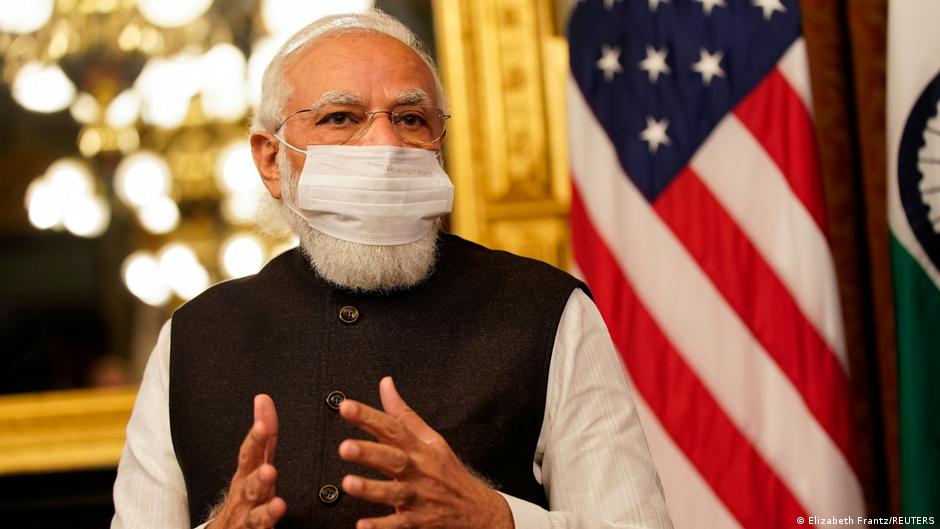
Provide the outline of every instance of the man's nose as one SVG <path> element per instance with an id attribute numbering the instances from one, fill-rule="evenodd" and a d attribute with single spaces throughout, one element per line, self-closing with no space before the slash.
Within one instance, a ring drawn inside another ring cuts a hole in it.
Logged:
<path id="1" fill-rule="evenodd" d="M 404 146 L 404 142 L 395 130 L 391 120 L 391 115 L 386 112 L 375 112 L 367 125 L 366 129 L 356 143 L 359 145 L 375 145 L 398 146 Z"/>

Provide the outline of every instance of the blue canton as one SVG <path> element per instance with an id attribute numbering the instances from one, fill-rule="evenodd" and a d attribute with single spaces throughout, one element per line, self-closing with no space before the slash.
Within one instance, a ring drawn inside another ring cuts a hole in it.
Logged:
<path id="1" fill-rule="evenodd" d="M 568 27 L 572 74 L 586 100 L 617 150 L 621 165 L 640 191 L 652 203 L 688 162 L 719 121 L 768 74 L 801 33 L 800 12 L 797 0 L 714 0 L 589 0 L 576 5 Z M 664 68 L 655 55 L 666 52 Z"/>

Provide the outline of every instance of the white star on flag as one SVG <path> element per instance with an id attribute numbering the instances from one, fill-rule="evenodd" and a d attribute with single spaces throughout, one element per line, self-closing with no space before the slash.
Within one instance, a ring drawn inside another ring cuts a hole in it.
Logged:
<path id="1" fill-rule="evenodd" d="M 765 20 L 770 20 L 774 12 L 786 12 L 786 8 L 781 2 L 781 0 L 752 0 L 752 5 L 761 8 L 763 11 L 763 16 Z"/>
<path id="2" fill-rule="evenodd" d="M 640 68 L 648 73 L 650 82 L 656 83 L 660 74 L 670 74 L 671 70 L 665 61 L 668 53 L 668 49 L 657 50 L 650 46 L 646 46 L 646 58 L 638 64 Z"/>
<path id="3" fill-rule="evenodd" d="M 671 0 L 648 0 L 648 6 L 651 12 L 656 12 L 658 8 L 661 3 L 667 3 L 665 4 L 671 3 Z"/>
<path id="4" fill-rule="evenodd" d="M 660 121 L 655 120 L 652 116 L 646 116 L 647 127 L 640 133 L 640 138 L 648 143 L 650 152 L 655 154 L 661 145 L 670 145 L 671 141 L 666 132 L 669 125 L 668 120 L 664 119 Z"/>
<path id="5" fill-rule="evenodd" d="M 608 11 L 612 9 L 615 2 L 622 2 L 622 0 L 604 0 L 604 6 Z"/>
<path id="6" fill-rule="evenodd" d="M 596 63 L 597 68 L 604 72 L 605 81 L 610 82 L 615 74 L 623 71 L 619 58 L 621 51 L 619 47 L 611 47 L 607 45 L 602 45 L 602 56 Z"/>
<path id="7" fill-rule="evenodd" d="M 692 64 L 692 70 L 701 74 L 705 85 L 709 87 L 711 80 L 715 77 L 724 77 L 725 73 L 719 64 L 723 57 L 723 52 L 717 52 L 711 54 L 703 48 L 700 51 L 700 60 Z"/>
<path id="8" fill-rule="evenodd" d="M 709 16 L 715 6 L 722 7 L 726 7 L 725 0 L 695 0 L 695 1 L 703 4 L 703 9 L 705 14 Z"/>

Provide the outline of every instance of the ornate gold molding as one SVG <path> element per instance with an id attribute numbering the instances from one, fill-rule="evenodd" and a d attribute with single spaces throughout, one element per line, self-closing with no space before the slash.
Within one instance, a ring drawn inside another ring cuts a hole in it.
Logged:
<path id="1" fill-rule="evenodd" d="M 538 258 L 560 267 L 566 265 L 568 243 L 566 218 L 570 196 L 567 168 L 567 147 L 564 90 L 567 67 L 567 41 L 554 34 L 554 12 L 551 0 L 435 0 L 433 7 L 442 74 L 454 117 L 448 125 L 447 159 L 456 190 L 452 227 L 455 233 L 491 246 Z"/>
<path id="2" fill-rule="evenodd" d="M 77 390 L 4 396 L 0 397 L 0 474 L 43 472 L 113 467 L 117 465 L 125 439 L 125 430 L 136 395 L 136 386 L 126 388 Z"/>

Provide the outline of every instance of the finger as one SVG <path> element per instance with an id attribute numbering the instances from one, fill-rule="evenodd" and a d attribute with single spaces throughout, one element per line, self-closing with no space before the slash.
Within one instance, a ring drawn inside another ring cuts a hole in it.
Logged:
<path id="1" fill-rule="evenodd" d="M 242 444 L 239 451 L 238 461 L 238 465 L 235 476 L 240 477 L 246 476 L 252 472 L 263 462 L 265 449 L 269 436 L 267 425 L 265 423 L 256 421 L 251 427 Z"/>
<path id="2" fill-rule="evenodd" d="M 375 503 L 380 503 L 399 508 L 407 507 L 413 504 L 416 498 L 415 490 L 409 484 L 399 481 L 393 481 L 373 480 L 347 474 L 342 481 L 342 488 L 350 495 Z"/>
<path id="3" fill-rule="evenodd" d="M 340 405 L 340 415 L 348 422 L 360 428 L 374 436 L 382 442 L 393 446 L 406 447 L 410 446 L 415 440 L 414 436 L 399 422 L 386 413 L 354 400 L 346 399 Z"/>
<path id="4" fill-rule="evenodd" d="M 250 510 L 245 519 L 245 526 L 250 529 L 266 529 L 273 528 L 276 523 L 283 517 L 287 509 L 286 503 L 281 497 L 274 497 L 269 501 Z"/>
<path id="5" fill-rule="evenodd" d="M 405 403 L 398 392 L 393 380 L 391 376 L 386 376 L 380 382 L 380 396 L 383 408 L 388 414 L 404 423 L 418 438 L 427 443 L 437 440 L 439 436 L 420 416 Z"/>
<path id="6" fill-rule="evenodd" d="M 271 464 L 263 464 L 253 472 L 247 476 L 244 480 L 240 481 L 238 487 L 240 496 L 242 500 L 252 507 L 267 501 L 273 496 L 276 477 L 276 470 Z"/>
<path id="7" fill-rule="evenodd" d="M 264 462 L 271 463 L 273 460 L 278 433 L 278 420 L 275 406 L 272 398 L 265 394 L 260 394 L 255 396 L 254 401 L 254 418 L 255 422 L 261 422 L 265 424 L 269 433 L 269 437 L 264 448 Z"/>
<path id="8" fill-rule="evenodd" d="M 374 518 L 368 518 L 357 520 L 356 529 L 399 529 L 413 526 L 405 515 L 401 513 L 397 513 L 386 516 Z"/>
<path id="9" fill-rule="evenodd" d="M 409 467 L 409 459 L 406 453 L 399 449 L 390 445 L 358 440 L 345 440 L 340 444 L 338 452 L 341 458 L 347 461 L 358 463 L 378 471 L 392 478 L 401 477 Z"/>

